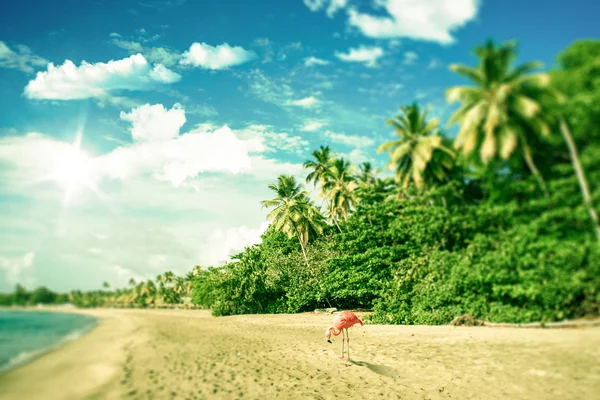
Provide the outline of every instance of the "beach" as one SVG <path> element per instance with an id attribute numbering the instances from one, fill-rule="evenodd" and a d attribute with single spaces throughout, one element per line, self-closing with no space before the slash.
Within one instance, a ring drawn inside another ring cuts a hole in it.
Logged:
<path id="1" fill-rule="evenodd" d="M 369 398 L 395 399 L 598 399 L 600 390 L 600 327 L 559 329 L 490 328 L 482 327 L 364 325 L 350 328 L 351 361 L 340 360 L 341 336 L 332 338 L 333 344 L 327 343 L 324 335 L 333 315 L 309 313 L 290 315 L 251 315 L 215 318 L 207 311 L 173 310 L 132 310 L 98 309 L 77 311 L 101 318 L 98 326 L 83 337 L 20 367 L 0 375 L 0 399 L 11 399 L 298 399 Z"/>

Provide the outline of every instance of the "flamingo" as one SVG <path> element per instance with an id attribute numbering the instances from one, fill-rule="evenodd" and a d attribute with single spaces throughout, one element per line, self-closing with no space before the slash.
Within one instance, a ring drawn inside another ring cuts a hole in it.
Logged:
<path id="1" fill-rule="evenodd" d="M 364 325 L 363 321 L 358 318 L 353 312 L 349 311 L 344 311 L 334 316 L 333 325 L 327 329 L 325 335 L 329 343 L 332 343 L 330 339 L 331 334 L 337 336 L 341 333 L 343 334 L 342 345 L 342 354 L 340 358 L 344 360 L 344 344 L 346 340 L 348 344 L 348 360 L 350 360 L 349 342 L 348 329 L 356 324 Z M 346 335 L 344 336 L 343 332 L 344 328 L 346 331 Z"/>

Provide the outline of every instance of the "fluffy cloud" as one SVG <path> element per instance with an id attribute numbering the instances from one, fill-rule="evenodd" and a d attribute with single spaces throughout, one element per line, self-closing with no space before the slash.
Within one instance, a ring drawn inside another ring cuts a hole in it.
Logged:
<path id="1" fill-rule="evenodd" d="M 107 63 L 88 63 L 84 60 L 79 67 L 69 60 L 65 61 L 63 65 L 57 67 L 49 62 L 47 71 L 37 73 L 36 78 L 28 83 L 24 92 L 27 98 L 63 100 L 82 99 L 94 97 L 106 97 L 111 91 L 122 90 L 150 90 L 161 84 L 169 84 L 179 81 L 181 76 L 165 67 L 161 64 L 157 64 L 152 67 L 140 53 L 121 60 L 111 61 Z"/>
<path id="2" fill-rule="evenodd" d="M 246 143 L 238 138 L 227 125 L 214 131 L 193 130 L 170 140 L 141 142 L 128 146 L 119 147 L 106 155 L 99 157 L 95 160 L 95 165 L 102 175 L 106 175 L 112 178 L 125 179 L 149 173 L 156 179 L 169 182 L 174 186 L 181 186 L 186 180 L 196 177 L 199 173 L 208 172 L 239 173 L 251 170 L 251 164 Z"/>
<path id="3" fill-rule="evenodd" d="M 252 51 L 248 51 L 239 46 L 233 47 L 226 43 L 214 47 L 205 43 L 193 43 L 188 51 L 184 52 L 179 64 L 214 70 L 218 70 L 245 63 L 257 57 Z"/>
<path id="4" fill-rule="evenodd" d="M 373 46 L 366 46 L 362 45 L 357 48 L 350 48 L 348 53 L 344 53 L 336 52 L 335 56 L 341 60 L 347 62 L 356 62 L 365 64 L 365 66 L 369 67 L 373 67 L 377 66 L 377 60 L 384 55 L 384 51 L 381 47 Z"/>
<path id="5" fill-rule="evenodd" d="M 373 38 L 389 38 L 406 37 L 419 40 L 433 41 L 445 44 L 452 43 L 454 39 L 451 33 L 475 18 L 480 2 L 476 0 L 379 0 L 378 4 L 382 5 L 390 16 L 376 16 L 360 12 L 353 8 L 348 11 L 350 25 L 356 27 L 366 36 Z"/>
<path id="6" fill-rule="evenodd" d="M 330 62 L 326 60 L 317 58 L 313 56 L 312 56 L 304 59 L 304 65 L 307 66 L 323 65 L 327 65 L 331 63 Z"/>
<path id="7" fill-rule="evenodd" d="M 319 11 L 327 5 L 326 12 L 327 16 L 331 18 L 334 16 L 337 11 L 347 6 L 347 0 L 304 0 L 304 4 L 313 12 Z"/>
<path id="8" fill-rule="evenodd" d="M 133 139 L 137 141 L 147 141 L 166 140 L 175 138 L 179 135 L 179 131 L 186 121 L 185 112 L 181 105 L 177 103 L 168 111 L 162 104 L 151 105 L 146 104 L 133 109 L 128 113 L 120 112 L 121 119 L 132 123 L 131 131 Z"/>
<path id="9" fill-rule="evenodd" d="M 31 73 L 34 71 L 34 67 L 42 67 L 47 65 L 48 61 L 36 55 L 32 54 L 31 50 L 27 46 L 21 45 L 16 45 L 17 52 L 10 49 L 4 42 L 0 41 L 0 67 L 7 68 L 13 68 L 18 69 L 26 73 Z"/>
<path id="10" fill-rule="evenodd" d="M 326 125 L 326 123 L 325 122 L 317 121 L 309 121 L 303 125 L 300 129 L 301 131 L 312 132 L 319 130 L 322 127 Z"/>
<path id="11" fill-rule="evenodd" d="M 370 146 L 374 144 L 374 140 L 372 138 L 365 136 L 360 136 L 348 135 L 334 132 L 330 131 L 326 131 L 325 136 L 334 142 L 343 144 L 354 147 L 363 147 Z"/>
<path id="12" fill-rule="evenodd" d="M 305 108 L 310 108 L 315 106 L 319 104 L 319 100 L 313 96 L 309 96 L 298 100 L 288 100 L 285 105 L 297 106 Z"/>

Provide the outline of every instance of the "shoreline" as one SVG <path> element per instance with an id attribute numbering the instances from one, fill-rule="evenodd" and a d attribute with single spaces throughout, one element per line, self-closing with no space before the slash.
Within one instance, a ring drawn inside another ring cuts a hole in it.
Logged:
<path id="1" fill-rule="evenodd" d="M 72 399 L 173 398 L 222 399 L 307 398 L 326 399 L 340 397 L 430 399 L 591 398 L 600 391 L 600 369 L 596 361 L 600 355 L 600 327 L 562 329 L 494 327 L 373 325 L 357 326 L 350 329 L 352 361 L 340 361 L 341 336 L 332 338 L 333 344 L 325 342 L 324 331 L 331 323 L 332 315 L 319 313 L 251 315 L 214 318 L 204 310 L 68 309 L 99 318 L 97 326 L 82 337 L 21 366 L 0 375 L 0 399 Z"/>
<path id="2" fill-rule="evenodd" d="M 0 372 L 0 399 L 44 399 L 51 393 L 53 398 L 72 399 L 83 398 L 116 377 L 118 363 L 125 356 L 121 349 L 122 340 L 118 336 L 122 334 L 124 339 L 131 334 L 130 327 L 125 318 L 117 317 L 102 309 L 86 309 L 51 307 L 24 307 L 14 311 L 49 312 L 63 312 L 91 316 L 97 321 L 75 340 L 68 340 L 46 349 L 42 353 L 23 363 Z M 56 393 L 56 387 L 60 387 L 61 394 Z M 80 379 L 74 379 L 78 374 Z M 31 382 L 37 382 L 32 387 Z"/>

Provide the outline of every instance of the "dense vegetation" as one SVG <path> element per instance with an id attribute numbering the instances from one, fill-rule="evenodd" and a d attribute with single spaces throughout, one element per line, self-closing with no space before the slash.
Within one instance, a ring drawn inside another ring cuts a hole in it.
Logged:
<path id="1" fill-rule="evenodd" d="M 194 282 L 193 303 L 212 308 L 213 315 L 304 311 L 320 307 L 365 308 L 374 310 L 373 321 L 382 323 L 439 324 L 465 313 L 491 321 L 521 322 L 569 318 L 597 314 L 600 310 L 600 257 L 598 221 L 593 205 L 600 198 L 600 188 L 588 184 L 600 181 L 600 138 L 598 98 L 600 94 L 600 41 L 579 41 L 560 55 L 557 67 L 549 73 L 535 73 L 539 63 L 512 66 L 517 53 L 514 42 L 497 45 L 490 41 L 474 50 L 479 62 L 475 67 L 454 65 L 450 68 L 468 79 L 471 85 L 447 89 L 448 101 L 461 103 L 448 124 L 459 124 L 459 132 L 454 141 L 442 134 L 439 121 L 430 119 L 417 103 L 400 107 L 400 114 L 388 122 L 397 134 L 395 139 L 378 147 L 378 152 L 388 152 L 395 179 L 378 176 L 369 163 L 355 167 L 324 146 L 312 153 L 313 158 L 305 163 L 307 184 L 313 184 L 322 201 L 323 209 L 314 205 L 303 185 L 290 176 L 282 176 L 271 187 L 275 198 L 262 202 L 270 211 L 271 225 L 260 244 L 248 248 L 227 265 L 202 271 Z"/>
<path id="2" fill-rule="evenodd" d="M 205 269 L 198 267 L 184 279 L 167 272 L 155 281 L 132 283 L 131 288 L 69 294 L 68 300 L 79 306 L 159 306 L 188 303 L 212 309 L 213 315 L 296 312 L 325 307 L 372 309 L 374 323 L 440 324 L 466 313 L 485 320 L 511 322 L 543 321 L 592 315 L 600 313 L 600 230 L 594 205 L 600 200 L 600 68 L 600 41 L 586 40 L 576 42 L 559 55 L 557 65 L 546 74 L 536 62 L 515 66 L 516 48 L 512 41 L 499 45 L 489 42 L 475 49 L 476 66 L 452 65 L 451 69 L 466 78 L 470 85 L 447 89 L 447 100 L 461 105 L 446 125 L 458 125 L 458 135 L 452 139 L 443 133 L 438 120 L 432 118 L 416 103 L 400 107 L 399 114 L 387 122 L 396 134 L 391 141 L 380 145 L 377 152 L 388 153 L 394 177 L 390 179 L 367 163 L 356 167 L 322 145 L 305 164 L 306 186 L 291 176 L 281 176 L 270 187 L 274 198 L 262 202 L 272 223 L 259 244 L 247 248 L 226 265 Z M 316 206 L 305 187 L 313 185 L 324 206 Z M 10 302 L 0 296 L 0 304 Z"/>

